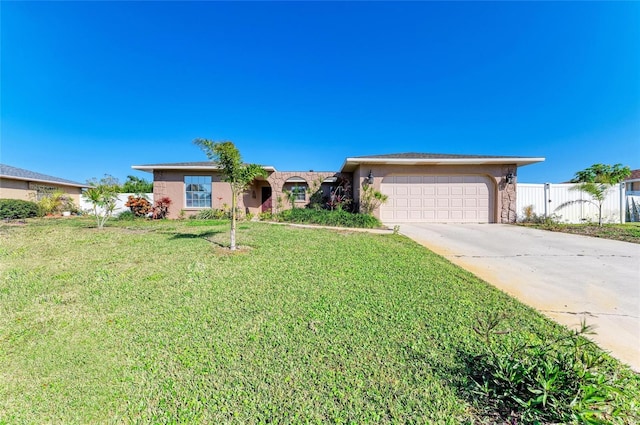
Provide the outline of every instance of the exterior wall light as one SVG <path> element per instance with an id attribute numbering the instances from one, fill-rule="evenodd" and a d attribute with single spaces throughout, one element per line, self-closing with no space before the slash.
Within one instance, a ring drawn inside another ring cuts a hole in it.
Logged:
<path id="1" fill-rule="evenodd" d="M 514 182 L 515 178 L 515 174 L 511 172 L 507 173 L 507 174 L 505 178 L 507 184 L 511 184 Z"/>
<path id="2" fill-rule="evenodd" d="M 374 177 L 372 171 L 370 170 L 365 182 L 370 185 L 373 185 L 374 181 Z"/>

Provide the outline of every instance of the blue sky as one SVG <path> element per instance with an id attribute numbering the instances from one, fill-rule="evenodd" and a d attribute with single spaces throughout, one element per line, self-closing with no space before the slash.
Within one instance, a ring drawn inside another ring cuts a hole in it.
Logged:
<path id="1" fill-rule="evenodd" d="M 519 182 L 561 182 L 594 163 L 622 163 L 640 169 L 640 2 L 401 2 L 4 2 L 0 3 L 1 25 L 0 162 L 82 182 L 109 173 L 123 180 L 129 174 L 152 179 L 150 174 L 130 170 L 131 165 L 206 160 L 205 156 L 191 141 L 197 137 L 234 140 L 246 160 L 284 170 L 338 170 L 345 157 L 402 152 L 456 153 L 547 157 L 546 162 L 520 168 Z"/>

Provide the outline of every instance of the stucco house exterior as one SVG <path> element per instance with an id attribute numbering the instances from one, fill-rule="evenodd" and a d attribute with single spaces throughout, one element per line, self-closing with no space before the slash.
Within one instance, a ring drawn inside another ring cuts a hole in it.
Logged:
<path id="1" fill-rule="evenodd" d="M 37 201 L 43 196 L 57 190 L 61 191 L 70 196 L 76 206 L 80 204 L 80 198 L 83 188 L 88 188 L 89 186 L 85 184 L 28 170 L 3 164 L 0 164 L 0 198 L 5 199 L 18 199 L 30 201 Z"/>
<path id="2" fill-rule="evenodd" d="M 640 169 L 636 169 L 631 171 L 631 175 L 624 181 L 627 194 L 634 195 L 640 195 Z"/>
<path id="3" fill-rule="evenodd" d="M 296 204 L 303 206 L 310 200 L 306 188 L 317 187 L 327 195 L 335 190 L 338 181 L 347 181 L 351 187 L 355 205 L 359 203 L 363 185 L 367 183 L 388 196 L 388 201 L 375 211 L 374 215 L 387 223 L 416 222 L 451 222 L 508 223 L 516 221 L 516 192 L 518 167 L 544 161 L 545 158 L 505 156 L 411 153 L 347 157 L 338 171 L 278 171 L 272 166 L 264 166 L 269 176 L 254 180 L 240 201 L 240 207 L 253 214 L 265 211 L 273 212 L 290 206 L 284 196 L 285 190 L 296 194 Z M 224 182 L 216 166 L 209 161 L 161 164 L 133 165 L 134 169 L 153 173 L 154 199 L 166 196 L 172 199 L 174 207 L 170 210 L 170 218 L 177 218 L 181 210 L 190 215 L 204 208 L 220 208 L 231 203 L 231 191 L 228 183 Z"/>

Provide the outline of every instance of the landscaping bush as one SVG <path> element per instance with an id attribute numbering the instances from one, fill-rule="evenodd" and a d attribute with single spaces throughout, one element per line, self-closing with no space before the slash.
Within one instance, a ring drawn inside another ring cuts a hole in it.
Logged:
<path id="1" fill-rule="evenodd" d="M 137 217 L 146 217 L 152 210 L 152 206 L 150 202 L 144 197 L 140 196 L 136 196 L 128 195 L 128 200 L 125 204 L 125 207 L 129 207 L 131 212 Z"/>
<path id="2" fill-rule="evenodd" d="M 117 218 L 120 221 L 131 221 L 136 219 L 137 215 L 133 212 L 129 210 L 125 210 L 118 215 Z"/>
<path id="3" fill-rule="evenodd" d="M 230 217 L 229 213 L 221 209 L 215 209 L 210 208 L 204 209 L 199 211 L 193 218 L 199 220 L 219 220 Z"/>
<path id="4" fill-rule="evenodd" d="M 608 423 L 620 414 L 613 407 L 613 402 L 620 390 L 614 382 L 616 378 L 607 368 L 604 353 L 592 342 L 582 336 L 592 333 L 591 328 L 583 322 L 580 330 L 565 335 L 552 337 L 536 334 L 520 334 L 510 330 L 498 330 L 506 317 L 498 314 L 489 314 L 486 319 L 479 319 L 475 331 L 485 343 L 484 353 L 472 359 L 468 366 L 471 373 L 472 392 L 480 408 L 491 414 L 498 413 L 504 421 L 513 419 L 529 423 Z"/>
<path id="5" fill-rule="evenodd" d="M 364 228 L 372 228 L 381 227 L 380 221 L 376 218 L 370 215 L 365 214 L 353 213 L 341 210 L 335 210 L 331 211 L 327 210 L 305 209 L 295 208 L 297 209 L 286 210 L 279 214 L 279 219 L 285 222 L 315 224 L 330 226 Z"/>
<path id="6" fill-rule="evenodd" d="M 23 219 L 37 216 L 38 212 L 38 205 L 33 202 L 15 199 L 0 199 L 0 219 Z"/>
<path id="7" fill-rule="evenodd" d="M 156 219 L 163 219 L 167 217 L 169 211 L 169 207 L 173 201 L 168 197 L 163 197 L 155 202 L 151 210 L 151 218 Z"/>

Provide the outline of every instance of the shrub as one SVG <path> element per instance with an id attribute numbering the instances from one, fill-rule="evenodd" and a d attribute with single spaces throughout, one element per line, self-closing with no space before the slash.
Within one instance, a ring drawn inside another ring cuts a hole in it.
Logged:
<path id="1" fill-rule="evenodd" d="M 128 207 L 133 214 L 138 217 L 145 217 L 151 212 L 152 208 L 151 204 L 145 197 L 139 196 L 138 197 L 130 195 L 127 202 L 125 203 L 125 207 Z"/>
<path id="2" fill-rule="evenodd" d="M 126 210 L 117 215 L 117 219 L 121 221 L 131 221 L 136 219 L 136 214 L 130 210 Z"/>
<path id="3" fill-rule="evenodd" d="M 523 216 L 518 220 L 522 223 L 531 224 L 539 224 L 544 226 L 551 227 L 559 223 L 561 217 L 556 214 L 552 214 L 549 216 L 539 215 L 535 213 L 533 205 L 528 205 L 523 208 Z"/>
<path id="4" fill-rule="evenodd" d="M 67 194 L 60 190 L 55 190 L 55 191 L 47 193 L 39 200 L 37 201 L 38 209 L 38 215 L 42 216 L 49 215 L 60 215 L 63 211 L 76 212 L 77 210 L 72 198 Z"/>
<path id="5" fill-rule="evenodd" d="M 365 183 L 362 188 L 360 203 L 360 209 L 361 213 L 366 214 L 372 214 L 379 206 L 383 204 L 388 200 L 388 196 L 374 189 L 372 185 Z"/>
<path id="6" fill-rule="evenodd" d="M 231 218 L 230 217 L 229 213 L 221 209 L 214 209 L 210 208 L 208 209 L 204 209 L 199 211 L 194 217 L 195 219 L 202 220 L 218 220 L 227 218 Z"/>
<path id="7" fill-rule="evenodd" d="M 508 330 L 497 330 L 506 317 L 498 314 L 489 314 L 486 318 L 480 319 L 474 329 L 484 343 L 484 352 L 470 360 L 468 367 L 471 373 L 471 391 L 480 408 L 498 414 L 504 419 L 518 419 L 526 423 L 607 423 L 618 414 L 612 405 L 617 393 L 615 377 L 610 375 L 606 368 L 606 358 L 594 343 L 582 336 L 591 333 L 591 328 L 583 322 L 580 330 L 559 337 L 551 338 L 541 335 L 516 334 Z"/>
<path id="8" fill-rule="evenodd" d="M 316 224 L 321 225 L 343 227 L 366 228 L 374 228 L 382 226 L 379 220 L 372 216 L 367 214 L 351 213 L 340 209 L 331 211 L 327 210 L 307 209 L 297 209 L 286 210 L 279 214 L 279 219 L 286 222 Z"/>
<path id="9" fill-rule="evenodd" d="M 0 219 L 21 219 L 34 217 L 38 215 L 38 206 L 36 203 L 29 201 L 14 199 L 0 199 Z"/>
<path id="10" fill-rule="evenodd" d="M 173 201 L 168 197 L 163 197 L 156 201 L 151 211 L 151 217 L 154 219 L 163 219 L 167 216 L 169 211 L 169 207 Z"/>
<path id="11" fill-rule="evenodd" d="M 259 213 L 259 219 L 262 221 L 269 221 L 273 219 L 273 215 L 271 212 L 267 211 Z"/>

